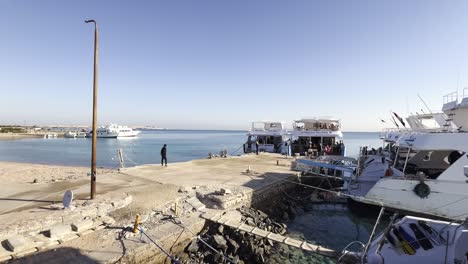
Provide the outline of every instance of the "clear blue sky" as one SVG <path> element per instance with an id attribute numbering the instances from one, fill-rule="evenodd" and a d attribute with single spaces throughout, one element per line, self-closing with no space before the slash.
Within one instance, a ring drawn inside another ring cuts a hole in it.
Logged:
<path id="1" fill-rule="evenodd" d="M 443 95 L 468 85 L 468 1 L 389 1 L 308 0 L 298 1 L 203 1 L 24 1 L 2 0 L 0 4 L 0 92 L 0 123 L 87 125 L 91 123 L 93 56 L 93 26 L 82 21 L 92 18 L 99 22 L 99 124 L 113 122 L 130 125 L 155 125 L 174 128 L 247 129 L 253 120 L 291 120 L 303 117 L 331 115 L 341 119 L 344 131 L 376 131 L 381 127 L 380 118 L 388 119 L 390 110 L 406 115 L 423 107 L 416 95 L 421 94 L 432 109 L 440 109 Z"/>

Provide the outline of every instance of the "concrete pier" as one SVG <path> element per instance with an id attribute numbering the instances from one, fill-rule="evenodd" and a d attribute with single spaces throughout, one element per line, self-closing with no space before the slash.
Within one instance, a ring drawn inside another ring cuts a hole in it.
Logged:
<path id="1" fill-rule="evenodd" d="M 282 180 L 296 178 L 296 173 L 290 171 L 290 160 L 278 155 L 264 153 L 260 155 L 248 155 L 237 157 L 207 159 L 176 163 L 169 163 L 167 168 L 156 165 L 143 165 L 105 174 L 98 175 L 97 187 L 98 195 L 96 201 L 90 202 L 86 198 L 89 187 L 82 178 L 72 182 L 49 183 L 34 187 L 34 191 L 27 193 L 27 200 L 33 201 L 25 207 L 19 207 L 0 216 L 0 230 L 4 230 L 0 236 L 3 242 L 15 234 L 38 241 L 44 241 L 42 234 L 56 224 L 75 225 L 77 220 L 98 222 L 104 229 L 84 229 L 79 233 L 78 228 L 70 229 L 72 239 L 58 240 L 58 245 L 52 242 L 33 245 L 26 257 L 18 259 L 15 263 L 25 263 L 44 260 L 66 261 L 70 263 L 80 263 L 85 260 L 100 263 L 111 263 L 120 260 L 130 263 L 161 263 L 166 257 L 154 246 L 125 231 L 125 226 L 132 226 L 136 214 L 142 214 L 142 229 L 170 252 L 180 252 L 190 239 L 194 237 L 191 232 L 198 233 L 207 222 L 201 216 L 202 212 L 234 209 L 243 206 L 248 206 L 265 201 L 294 185 Z M 35 200 L 49 192 L 56 192 L 67 187 L 73 188 L 77 199 L 72 205 L 79 209 L 61 210 L 59 205 L 46 205 L 39 199 L 36 205 Z M 177 213 L 184 224 L 190 231 L 166 219 L 165 215 L 173 215 Z M 14 252 L 5 249 L 0 251 L 3 260 L 20 257 Z M 16 185 L 16 192 L 8 192 L 9 196 L 21 201 L 22 187 Z M 117 206 L 123 197 L 132 197 L 128 205 Z"/>

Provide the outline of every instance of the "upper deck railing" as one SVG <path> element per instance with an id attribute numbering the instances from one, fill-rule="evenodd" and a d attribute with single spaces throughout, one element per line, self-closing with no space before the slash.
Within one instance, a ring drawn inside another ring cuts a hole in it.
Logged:
<path id="1" fill-rule="evenodd" d="M 316 120 L 298 120 L 294 121 L 293 126 L 294 131 L 339 131 L 341 125 L 339 120 L 328 120 L 318 119 Z"/>
<path id="2" fill-rule="evenodd" d="M 443 96 L 443 103 L 444 105 L 450 103 L 454 102 L 458 102 L 458 91 L 454 91 L 456 92 L 453 92 Z"/>

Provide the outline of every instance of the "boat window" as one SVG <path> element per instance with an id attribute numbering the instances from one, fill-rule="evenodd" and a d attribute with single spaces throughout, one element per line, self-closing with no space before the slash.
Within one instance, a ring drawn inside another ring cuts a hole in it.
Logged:
<path id="1" fill-rule="evenodd" d="M 464 154 L 454 150 L 425 150 L 423 151 L 411 151 L 406 168 L 405 173 L 409 175 L 417 175 L 421 172 L 425 174 L 429 179 L 435 179 L 460 158 Z M 400 171 L 403 168 L 407 153 L 408 151 L 404 150 L 400 152 L 396 166 Z"/>

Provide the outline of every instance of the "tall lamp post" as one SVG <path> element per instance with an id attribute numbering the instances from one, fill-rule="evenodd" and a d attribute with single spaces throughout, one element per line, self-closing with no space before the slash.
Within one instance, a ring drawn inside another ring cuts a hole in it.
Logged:
<path id="1" fill-rule="evenodd" d="M 97 134 L 96 130 L 97 126 L 97 91 L 98 87 L 97 82 L 97 73 L 98 51 L 98 28 L 97 24 L 95 20 L 86 20 L 85 23 L 94 23 L 95 27 L 94 50 L 94 71 L 93 94 L 93 112 L 92 135 L 92 146 L 91 169 L 91 188 L 90 199 L 94 199 L 96 191 L 96 152 Z"/>

